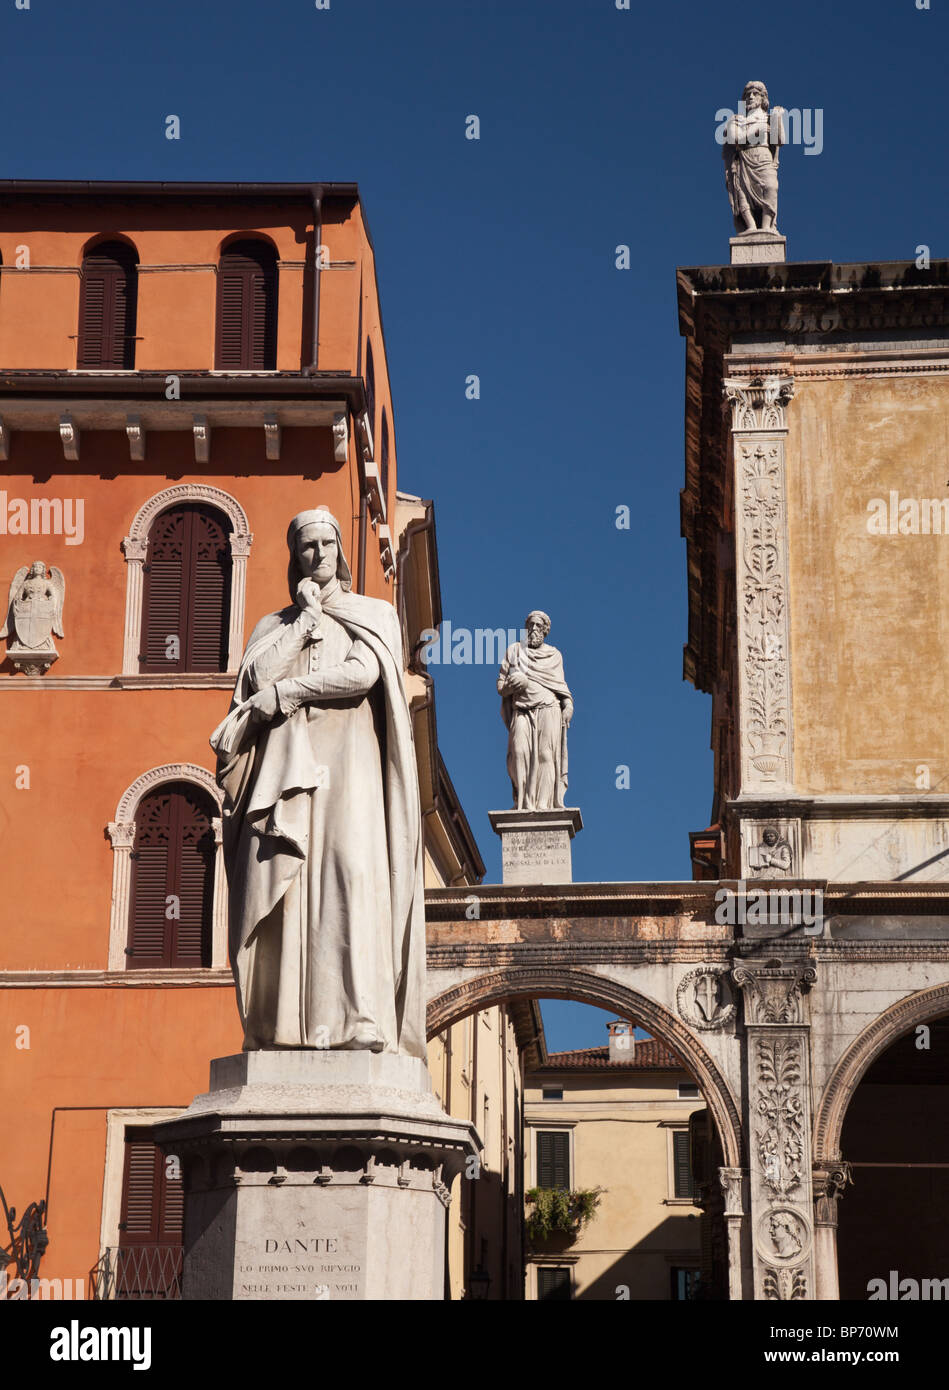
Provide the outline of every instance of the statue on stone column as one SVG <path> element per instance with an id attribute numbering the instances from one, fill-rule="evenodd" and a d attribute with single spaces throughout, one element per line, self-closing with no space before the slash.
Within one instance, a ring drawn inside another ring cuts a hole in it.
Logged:
<path id="1" fill-rule="evenodd" d="M 550 618 L 542 611 L 531 611 L 525 623 L 527 641 L 509 646 L 501 665 L 496 688 L 502 697 L 502 717 L 509 732 L 507 768 L 512 784 L 515 810 L 539 810 L 563 808 L 567 781 L 567 733 L 573 714 L 573 701 L 565 680 L 561 653 L 544 641 L 551 628 Z"/>
<path id="2" fill-rule="evenodd" d="M 288 528 L 290 604 L 257 623 L 243 655 L 230 712 L 210 739 L 218 757 L 218 780 L 225 793 L 223 842 L 230 897 L 230 955 L 245 1034 L 244 1049 L 301 1048 L 360 1049 L 425 1057 L 424 912 L 421 818 L 412 727 L 403 686 L 401 625 L 390 603 L 353 593 L 338 521 L 323 507 L 296 515 Z"/>
<path id="3" fill-rule="evenodd" d="M 748 82 L 744 89 L 738 113 L 731 116 L 724 127 L 723 154 L 725 165 L 725 180 L 737 233 L 767 231 L 777 234 L 778 161 L 780 145 L 785 143 L 784 108 L 770 108 L 767 90 L 762 82 Z"/>

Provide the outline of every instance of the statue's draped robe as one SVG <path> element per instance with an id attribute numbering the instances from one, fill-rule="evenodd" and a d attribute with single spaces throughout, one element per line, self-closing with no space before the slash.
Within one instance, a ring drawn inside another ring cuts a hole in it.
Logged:
<path id="1" fill-rule="evenodd" d="M 263 618 L 253 633 L 241 663 L 230 713 L 211 739 L 219 758 L 218 779 L 225 792 L 224 847 L 230 898 L 229 943 L 247 1049 L 284 1046 L 344 1048 L 374 1040 L 385 1050 L 425 1057 L 424 900 L 420 810 L 412 731 L 401 676 L 401 635 L 397 616 L 389 603 L 346 592 L 335 583 L 325 594 L 317 640 L 306 645 L 306 624 L 295 606 Z M 239 706 L 256 692 L 278 682 L 281 712 L 271 723 L 251 723 Z"/>
<path id="2" fill-rule="evenodd" d="M 769 145 L 768 140 L 770 132 L 768 113 L 757 110 L 744 118 L 744 131 L 746 143 L 725 143 L 723 147 L 726 185 L 733 215 L 738 222 L 745 211 L 750 211 L 760 227 L 762 211 L 767 211 L 776 220 L 778 191 L 777 159 L 778 147 Z"/>
<path id="3" fill-rule="evenodd" d="M 557 649 L 546 644 L 532 649 L 526 642 L 509 646 L 501 665 L 497 684 L 502 697 L 502 717 L 509 732 L 507 764 L 516 806 L 518 802 L 518 779 L 523 776 L 526 782 L 526 809 L 550 809 L 562 807 L 567 784 L 566 743 L 562 705 L 572 700 L 565 680 L 562 655 Z M 505 688 L 510 675 L 517 669 L 528 677 L 527 691 L 518 694 L 506 693 Z"/>

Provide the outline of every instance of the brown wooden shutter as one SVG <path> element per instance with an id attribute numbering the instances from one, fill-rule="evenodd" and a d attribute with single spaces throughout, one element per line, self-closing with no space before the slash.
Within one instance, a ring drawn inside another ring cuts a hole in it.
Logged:
<path id="1" fill-rule="evenodd" d="M 389 427 L 385 408 L 383 407 L 382 416 L 381 433 L 380 480 L 383 497 L 388 508 L 389 442 Z"/>
<path id="2" fill-rule="evenodd" d="M 144 576 L 141 667 L 143 671 L 168 672 L 187 669 L 183 661 L 184 632 L 188 617 L 182 615 L 186 562 L 186 513 L 182 508 L 161 513 L 153 524 L 150 533 Z M 179 658 L 172 661 L 168 660 L 169 639 L 177 635 L 183 647 Z"/>
<path id="3" fill-rule="evenodd" d="M 538 1301 L 570 1301 L 571 1295 L 571 1276 L 569 1267 L 556 1267 L 537 1265 Z"/>
<path id="4" fill-rule="evenodd" d="M 542 1188 L 554 1188 L 569 1189 L 570 1183 L 569 1158 L 569 1133 L 565 1131 L 544 1131 L 537 1134 L 538 1186 Z"/>
<path id="5" fill-rule="evenodd" d="M 690 1138 L 688 1130 L 673 1131 L 674 1189 L 674 1195 L 678 1198 L 693 1197 L 694 1189 L 690 1158 Z"/>
<path id="6" fill-rule="evenodd" d="M 189 606 L 186 612 L 188 637 L 186 656 L 186 670 L 216 672 L 227 670 L 231 577 L 231 558 L 229 540 L 229 524 L 223 516 L 212 509 L 193 508 L 190 513 L 190 526 Z"/>
<path id="7" fill-rule="evenodd" d="M 108 242 L 100 244 L 83 259 L 80 295 L 80 316 L 77 358 L 77 367 L 85 369 L 133 369 L 135 361 L 135 340 L 137 309 L 137 258 L 133 249 L 124 243 Z"/>
<path id="8" fill-rule="evenodd" d="M 189 783 L 167 783 L 141 799 L 136 814 L 136 830 L 132 861 L 130 921 L 127 953 L 129 969 L 184 966 L 210 966 L 215 845 L 211 821 L 215 808 L 209 798 Z M 168 898 L 173 895 L 178 901 L 179 917 L 168 917 Z"/>
<path id="9" fill-rule="evenodd" d="M 162 513 L 151 527 L 145 570 L 140 668 L 144 672 L 217 672 L 227 670 L 231 572 L 228 520 L 213 508 L 188 504 Z M 169 658 L 172 637 L 178 637 L 178 656 Z"/>
<path id="10" fill-rule="evenodd" d="M 272 370 L 276 368 L 277 306 L 277 264 L 275 251 L 264 242 L 241 241 L 232 244 L 221 257 L 218 274 L 216 368 L 220 370 Z"/>
<path id="11" fill-rule="evenodd" d="M 375 399 L 375 383 L 374 364 L 371 343 L 367 337 L 366 344 L 365 385 L 367 404 L 367 412 L 374 441 L 376 437 Z"/>
<path id="12" fill-rule="evenodd" d="M 181 1179 L 168 1176 L 165 1156 L 152 1139 L 148 1127 L 125 1129 L 125 1156 L 114 1296 L 120 1299 L 180 1298 L 180 1278 L 183 1243 L 183 1184 Z"/>

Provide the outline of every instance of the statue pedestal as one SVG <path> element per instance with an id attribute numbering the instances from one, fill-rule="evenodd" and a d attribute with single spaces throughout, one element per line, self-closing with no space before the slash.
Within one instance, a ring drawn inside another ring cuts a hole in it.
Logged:
<path id="1" fill-rule="evenodd" d="M 196 1097 L 184 1115 L 156 1126 L 155 1135 L 165 1154 L 180 1157 L 185 1193 L 183 1299 L 438 1300 L 444 1297 L 446 1211 L 451 1181 L 481 1146 L 473 1126 L 448 1117 L 434 1096 L 425 1062 L 413 1057 L 357 1051 L 285 1050 L 248 1052 L 211 1061 L 210 1091 Z"/>
<path id="2" fill-rule="evenodd" d="M 502 884 L 552 884 L 572 882 L 571 841 L 583 825 L 580 810 L 575 807 L 539 811 L 489 811 L 489 818 L 492 828 L 502 839 Z"/>
<path id="3" fill-rule="evenodd" d="M 783 263 L 786 261 L 786 237 L 773 231 L 758 231 L 737 234 L 729 240 L 731 265 Z"/>

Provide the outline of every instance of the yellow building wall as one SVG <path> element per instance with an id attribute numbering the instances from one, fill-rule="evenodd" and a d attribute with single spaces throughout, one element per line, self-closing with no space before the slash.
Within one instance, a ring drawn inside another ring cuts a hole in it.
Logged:
<path id="1" fill-rule="evenodd" d="M 687 1199 L 674 1197 L 671 1136 L 674 1128 L 687 1128 L 689 1114 L 704 1107 L 701 1099 L 678 1100 L 677 1084 L 691 1080 L 686 1073 L 589 1073 L 528 1075 L 525 1086 L 527 1133 L 525 1145 L 525 1191 L 538 1184 L 536 1138 L 538 1130 L 568 1128 L 571 1135 L 571 1190 L 604 1188 L 596 1214 L 573 1243 L 553 1240 L 533 1251 L 547 1263 L 571 1266 L 575 1300 L 668 1300 L 671 1296 L 673 1267 L 699 1268 L 699 1209 Z M 537 1261 L 528 1256 L 527 1298 L 538 1298 Z M 563 1100 L 542 1100 L 542 1088 L 563 1085 Z"/>
<path id="2" fill-rule="evenodd" d="M 453 1184 L 448 1226 L 448 1264 L 451 1299 L 470 1297 L 469 1271 L 480 1267 L 491 1277 L 487 1298 L 513 1300 L 522 1297 L 522 1272 L 518 1255 L 520 1208 L 516 1201 L 517 1175 L 521 1152 L 519 1129 L 521 1082 L 519 1054 L 513 1025 L 504 1007 L 493 1007 L 461 1021 L 429 1041 L 429 1065 L 434 1089 L 445 1109 L 454 1117 L 473 1122 L 484 1145 L 478 1165 L 461 1174 Z"/>
<path id="3" fill-rule="evenodd" d="M 918 765 L 929 767 L 929 790 L 946 789 L 949 773 L 949 729 L 942 710 L 949 677 L 949 534 L 870 534 L 868 504 L 897 492 L 900 498 L 949 500 L 949 381 L 945 377 L 917 376 L 800 381 L 788 410 L 787 475 L 795 788 L 803 793 L 874 794 L 918 792 Z"/>

